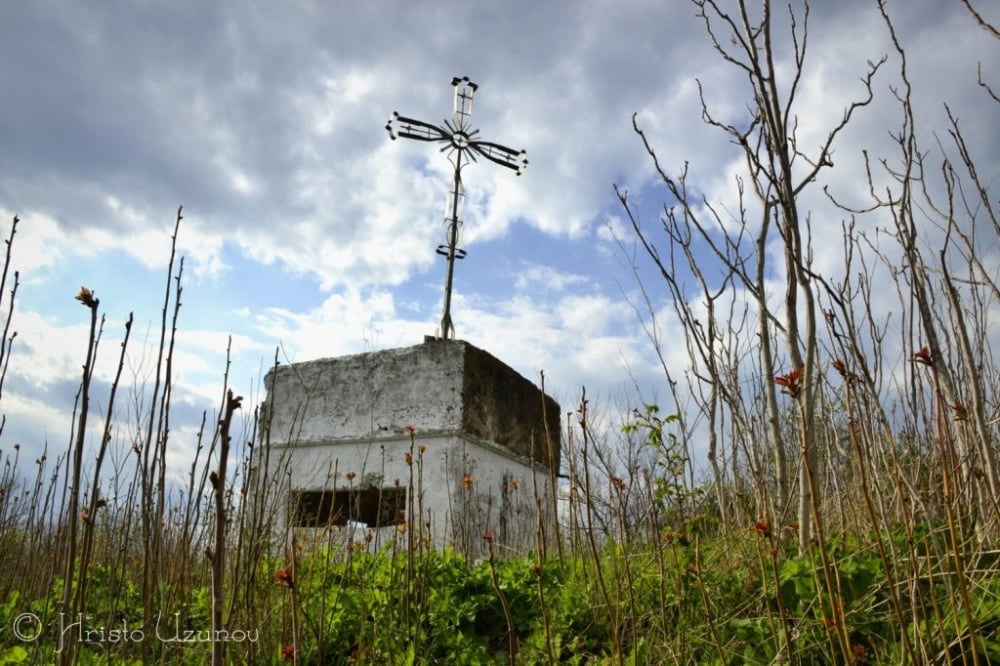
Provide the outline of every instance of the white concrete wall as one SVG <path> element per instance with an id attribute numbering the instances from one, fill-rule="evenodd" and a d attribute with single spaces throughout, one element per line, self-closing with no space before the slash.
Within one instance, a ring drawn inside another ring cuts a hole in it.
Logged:
<path id="1" fill-rule="evenodd" d="M 407 516 L 408 529 L 419 528 L 434 549 L 450 546 L 475 557 L 483 553 L 483 534 L 490 532 L 496 547 L 521 551 L 536 547 L 535 534 L 537 523 L 535 493 L 539 495 L 541 507 L 550 506 L 549 473 L 540 466 L 533 467 L 498 447 L 460 435 L 435 435 L 424 437 L 415 431 L 413 445 L 408 437 L 357 442 L 313 443 L 275 446 L 272 451 L 273 471 L 281 464 L 286 481 L 278 493 L 287 500 L 282 512 L 287 521 L 293 508 L 289 503 L 295 491 L 343 490 L 371 485 L 385 488 L 402 487 L 412 494 L 414 514 Z M 394 538 L 406 543 L 406 534 L 394 526 L 374 530 L 356 531 L 351 535 L 356 541 L 364 538 L 367 531 L 372 531 L 375 548 L 381 547 Z M 405 460 L 412 447 L 412 465 Z M 541 518 L 548 526 L 552 517 L 546 515 Z"/>
<path id="2" fill-rule="evenodd" d="M 262 412 L 271 443 L 271 476 L 283 465 L 279 496 L 286 498 L 298 491 L 329 491 L 370 486 L 409 487 L 412 481 L 414 515 L 408 516 L 408 530 L 417 527 L 434 547 L 452 546 L 473 556 L 483 552 L 483 535 L 489 531 L 497 548 L 534 549 L 538 506 L 543 507 L 543 522 L 550 523 L 552 496 L 548 467 L 525 456 L 541 450 L 546 438 L 540 410 L 546 405 L 558 439 L 558 405 L 500 361 L 462 341 L 430 341 L 411 347 L 301 363 L 277 368 L 266 377 L 268 397 Z M 387 527 L 372 531 L 376 548 L 408 534 L 395 528 Z M 405 457 L 412 450 L 412 470 Z M 348 536 L 364 538 L 364 532 Z"/>
<path id="3" fill-rule="evenodd" d="M 433 344 L 297 363 L 290 366 L 281 366 L 267 374 L 265 386 L 268 391 L 268 403 L 272 404 L 270 428 L 274 441 L 305 443 L 341 440 L 355 441 L 404 434 L 408 425 L 422 432 L 456 432 L 461 428 L 464 350 L 459 344 Z"/>

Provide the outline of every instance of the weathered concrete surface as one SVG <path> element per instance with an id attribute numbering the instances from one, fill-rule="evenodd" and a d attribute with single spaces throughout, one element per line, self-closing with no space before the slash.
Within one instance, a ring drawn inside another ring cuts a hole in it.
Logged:
<path id="1" fill-rule="evenodd" d="M 544 394 L 531 382 L 485 351 L 465 343 L 458 343 L 464 347 L 464 364 L 462 397 L 461 426 L 464 431 L 501 445 L 524 457 L 532 458 L 558 471 L 560 436 L 560 408 L 554 399 Z M 430 344 L 450 344 L 442 341 Z"/>
<path id="2" fill-rule="evenodd" d="M 551 543 L 554 535 L 551 524 L 553 492 L 549 473 L 541 465 L 531 466 L 515 458 L 507 450 L 458 435 L 426 435 L 418 432 L 412 444 L 408 436 L 380 439 L 377 443 L 357 442 L 284 446 L 279 444 L 272 451 L 269 477 L 275 480 L 271 496 L 279 500 L 269 509 L 277 515 L 275 534 L 283 535 L 289 526 L 307 542 L 314 540 L 317 528 L 303 526 L 295 520 L 295 498 L 300 491 L 333 491 L 354 488 L 405 489 L 408 507 L 405 526 L 393 525 L 376 528 L 367 525 L 348 530 L 333 530 L 338 539 L 362 541 L 372 536 L 371 547 L 376 551 L 393 542 L 405 548 L 412 529 L 436 548 L 452 547 L 471 558 L 485 555 L 484 533 L 492 533 L 496 546 L 521 552 L 539 546 L 535 536 L 539 518 L 546 524 L 546 543 Z"/>
<path id="3" fill-rule="evenodd" d="M 528 380 L 490 354 L 465 342 L 430 339 L 416 346 L 306 362 L 275 368 L 265 378 L 268 396 L 271 438 L 288 446 L 323 443 L 334 444 L 339 440 L 379 439 L 405 432 L 408 426 L 423 434 L 465 433 L 500 445 L 518 456 L 559 469 L 560 406 Z"/>
<path id="4" fill-rule="evenodd" d="M 559 469 L 560 413 L 558 404 L 529 381 L 491 355 L 465 342 L 429 339 L 417 346 L 293 364 L 276 368 L 265 379 L 268 396 L 261 412 L 269 429 L 269 477 L 276 480 L 275 496 L 286 500 L 280 529 L 295 515 L 294 499 L 299 492 L 333 492 L 347 488 L 406 488 L 408 504 L 406 525 L 345 529 L 346 538 L 371 537 L 376 548 L 391 541 L 410 538 L 415 529 L 437 547 L 453 546 L 472 557 L 482 555 L 485 532 L 492 534 L 496 544 L 517 549 L 535 548 L 538 520 L 549 521 L 556 495 L 550 471 Z"/>

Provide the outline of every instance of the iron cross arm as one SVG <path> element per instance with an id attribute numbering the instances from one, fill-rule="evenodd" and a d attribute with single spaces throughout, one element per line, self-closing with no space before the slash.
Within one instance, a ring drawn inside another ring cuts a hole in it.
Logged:
<path id="1" fill-rule="evenodd" d="M 395 111 L 385 127 L 392 140 L 402 137 L 427 142 L 441 142 L 447 144 L 441 150 L 450 150 L 459 147 L 463 150 L 471 151 L 469 157 L 473 158 L 477 154 L 497 164 L 514 170 L 519 177 L 526 169 L 529 164 L 525 150 L 517 150 L 492 142 L 474 139 L 479 130 L 468 132 L 450 127 L 441 127 L 422 121 L 400 115 Z"/>
<path id="2" fill-rule="evenodd" d="M 401 137 L 424 141 L 450 141 L 452 132 L 419 120 L 401 116 L 398 112 L 394 113 L 384 128 L 389 132 L 391 140 Z M 399 124 L 398 130 L 394 126 L 394 122 Z"/>
<path id="3" fill-rule="evenodd" d="M 519 177 L 525 171 L 528 165 L 527 155 L 525 150 L 518 151 L 502 145 L 491 142 L 479 141 L 470 141 L 469 148 L 491 161 L 502 166 L 513 169 Z"/>

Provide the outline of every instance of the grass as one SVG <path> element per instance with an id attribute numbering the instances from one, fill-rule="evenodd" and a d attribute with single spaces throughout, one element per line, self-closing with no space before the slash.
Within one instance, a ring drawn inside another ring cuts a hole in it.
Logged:
<path id="1" fill-rule="evenodd" d="M 173 356 L 183 268 L 171 249 L 155 378 L 135 428 L 118 427 L 113 416 L 131 326 L 126 326 L 117 376 L 112 380 L 104 429 L 96 444 L 88 440 L 92 374 L 103 331 L 99 300 L 85 288 L 77 296 L 92 321 L 73 434 L 66 452 L 24 461 L 19 445 L 4 446 L 0 486 L 0 563 L 7 574 L 0 583 L 0 664 L 281 663 L 312 664 L 751 664 L 1000 663 L 1000 557 L 966 520 L 949 485 L 948 449 L 931 435 L 919 442 L 869 426 L 877 422 L 848 381 L 830 416 L 847 421 L 852 451 L 839 461 L 825 448 L 827 474 L 815 481 L 816 539 L 800 550 L 794 523 L 773 521 L 744 489 L 768 483 L 738 466 L 725 478 L 693 484 L 678 419 L 646 404 L 613 429 L 595 428 L 584 393 L 564 442 L 568 470 L 556 547 L 541 537 L 533 550 L 518 552 L 497 548 L 490 533 L 479 535 L 473 560 L 454 547 L 432 550 L 416 531 L 404 529 L 377 550 L 370 532 L 337 528 L 279 531 L 276 511 L 280 472 L 270 478 L 250 470 L 276 469 L 258 413 L 247 415 L 247 433 L 233 434 L 244 401 L 224 382 L 217 420 L 204 419 L 185 484 L 170 483 L 166 468 Z M 0 367 L 5 371 L 13 337 L 9 313 Z M 551 526 L 553 509 L 539 505 L 539 521 Z M 419 496 L 419 480 L 410 475 L 406 497 Z M 607 462 L 624 450 L 627 466 Z M 117 432 L 144 433 L 123 441 Z M 12 248 L 17 219 L 6 242 Z"/>

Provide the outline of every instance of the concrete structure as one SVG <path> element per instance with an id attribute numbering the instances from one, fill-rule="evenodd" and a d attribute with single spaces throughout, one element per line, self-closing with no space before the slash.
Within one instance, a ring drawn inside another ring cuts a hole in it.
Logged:
<path id="1" fill-rule="evenodd" d="M 287 498 L 286 521 L 298 529 L 348 532 L 382 546 L 392 539 L 420 537 L 435 547 L 451 545 L 473 556 L 481 552 L 483 535 L 489 531 L 498 547 L 533 548 L 539 520 L 546 525 L 552 523 L 552 481 L 559 464 L 560 406 L 529 381 L 491 355 L 463 341 L 428 338 L 421 345 L 276 367 L 265 379 L 269 395 L 263 411 L 270 437 L 272 478 L 283 479 L 278 495 Z"/>

